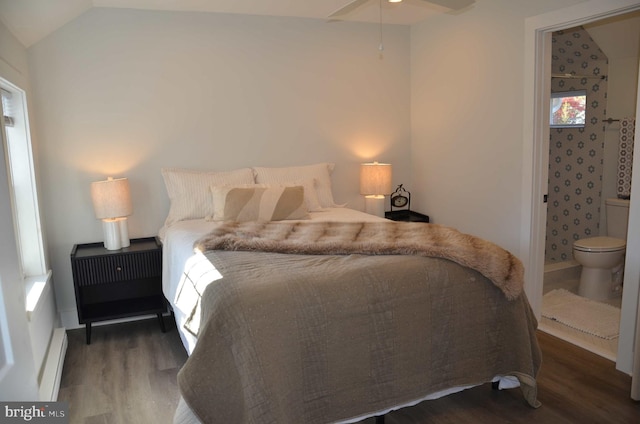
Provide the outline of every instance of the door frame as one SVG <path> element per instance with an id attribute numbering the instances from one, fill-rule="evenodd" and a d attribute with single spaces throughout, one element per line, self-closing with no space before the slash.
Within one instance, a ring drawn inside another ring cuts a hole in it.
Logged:
<path id="1" fill-rule="evenodd" d="M 544 272 L 544 257 L 547 209 L 543 199 L 548 189 L 549 131 L 548 122 L 551 70 L 551 36 L 552 32 L 635 11 L 640 9 L 640 2 L 632 0 L 609 0 L 605 2 L 592 0 L 570 7 L 528 18 L 525 22 L 524 99 L 522 201 L 521 256 L 525 263 L 525 290 L 537 318 L 540 319 Z M 617 368 L 630 375 L 633 367 L 633 347 L 636 330 L 636 313 L 638 309 L 638 294 L 640 283 L 640 262 L 628 260 L 625 275 Z M 629 233 L 627 255 L 640 252 L 640 234 Z M 640 209 L 640 187 L 636 187 L 637 195 L 631 197 L 630 216 Z M 636 143 L 636 152 L 640 158 L 640 143 Z M 639 179 L 640 170 L 636 170 L 634 180 Z M 630 218 L 630 228 L 633 223 Z"/>

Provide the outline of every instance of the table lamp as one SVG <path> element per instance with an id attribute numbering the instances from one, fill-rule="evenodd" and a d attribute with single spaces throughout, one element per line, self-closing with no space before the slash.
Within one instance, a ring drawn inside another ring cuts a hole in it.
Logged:
<path id="1" fill-rule="evenodd" d="M 389 164 L 374 162 L 361 164 L 360 171 L 360 193 L 365 196 L 365 212 L 377 216 L 384 217 L 385 213 L 385 195 L 391 193 L 392 166 Z"/>
<path id="2" fill-rule="evenodd" d="M 91 194 L 96 218 L 101 219 L 103 223 L 104 239 L 104 245 L 107 250 L 117 250 L 130 245 L 128 233 L 127 221 L 126 217 L 132 214 L 132 204 L 129 183 L 126 178 L 114 179 L 110 177 L 106 180 L 91 183 Z"/>

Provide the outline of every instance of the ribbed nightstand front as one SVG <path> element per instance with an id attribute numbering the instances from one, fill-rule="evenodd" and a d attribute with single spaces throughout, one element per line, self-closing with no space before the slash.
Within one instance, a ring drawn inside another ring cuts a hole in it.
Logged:
<path id="1" fill-rule="evenodd" d="M 162 331 L 165 331 L 162 315 L 167 310 L 166 303 L 162 290 L 162 246 L 156 237 L 131 240 L 129 247 L 118 250 L 106 250 L 102 243 L 80 244 L 74 246 L 71 255 L 71 261 L 79 322 L 86 325 L 86 342 L 90 344 L 92 322 L 109 320 L 139 315 L 156 314 L 160 322 Z"/>

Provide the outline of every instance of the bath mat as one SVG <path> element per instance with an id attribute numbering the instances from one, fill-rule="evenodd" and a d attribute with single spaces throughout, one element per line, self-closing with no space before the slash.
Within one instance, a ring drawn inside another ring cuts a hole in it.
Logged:
<path id="1" fill-rule="evenodd" d="M 609 340 L 619 337 L 620 313 L 620 309 L 610 305 L 585 298 L 574 294 L 564 289 L 557 289 L 551 291 L 544 295 L 542 310 L 542 316 L 561 323 L 579 331 L 604 339 Z"/>

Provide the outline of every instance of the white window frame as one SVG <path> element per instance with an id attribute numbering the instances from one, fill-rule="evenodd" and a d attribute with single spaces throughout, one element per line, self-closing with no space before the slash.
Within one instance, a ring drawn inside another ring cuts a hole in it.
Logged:
<path id="1" fill-rule="evenodd" d="M 48 280 L 51 275 L 46 258 L 42 230 L 35 170 L 29 125 L 26 92 L 5 79 L 0 78 L 0 89 L 10 94 L 12 107 L 11 111 L 12 125 L 6 127 L 4 118 L 0 120 L 1 140 L 4 146 L 8 177 L 16 240 L 20 262 L 20 268 L 25 285 L 26 299 L 26 309 L 29 316 L 35 309 Z M 5 115 L 0 104 L 0 117 Z"/>

